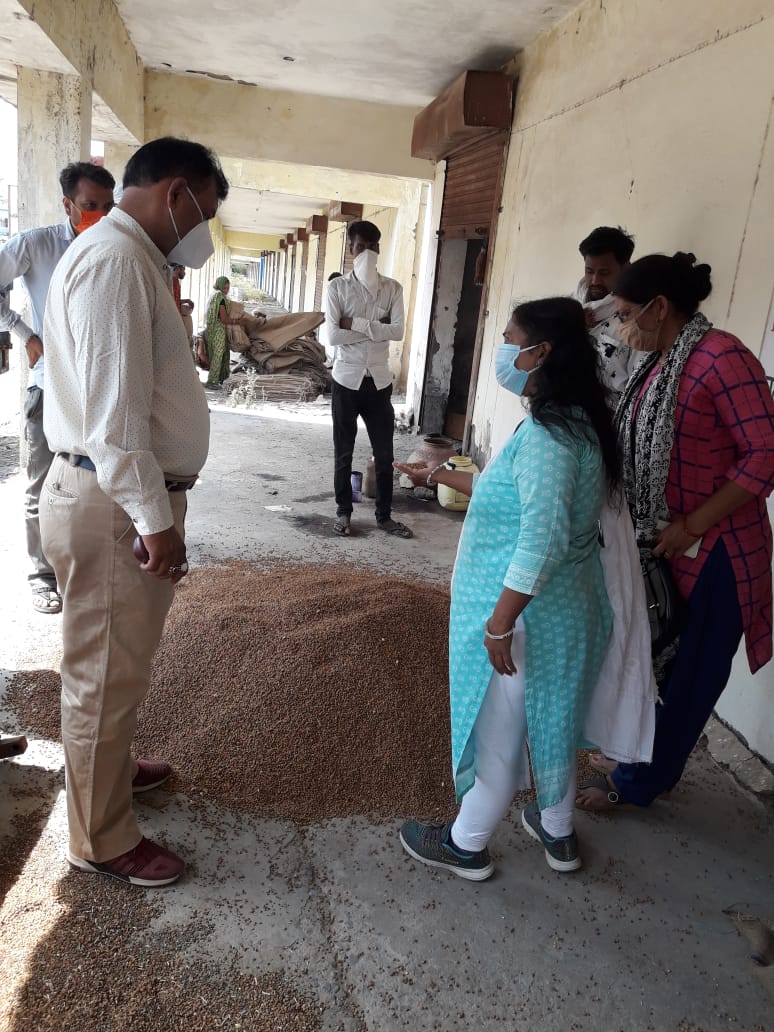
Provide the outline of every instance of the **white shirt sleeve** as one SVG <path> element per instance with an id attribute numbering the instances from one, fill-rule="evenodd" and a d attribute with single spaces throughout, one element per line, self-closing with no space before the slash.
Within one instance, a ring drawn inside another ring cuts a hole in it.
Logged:
<path id="1" fill-rule="evenodd" d="M 158 533 L 171 527 L 174 523 L 164 478 L 153 451 L 151 416 L 154 387 L 153 314 L 156 305 L 155 286 L 134 262 L 122 255 L 89 266 L 66 283 L 68 316 L 76 348 L 75 357 L 83 418 L 83 440 L 86 453 L 95 464 L 101 489 L 131 516 L 140 534 Z"/>

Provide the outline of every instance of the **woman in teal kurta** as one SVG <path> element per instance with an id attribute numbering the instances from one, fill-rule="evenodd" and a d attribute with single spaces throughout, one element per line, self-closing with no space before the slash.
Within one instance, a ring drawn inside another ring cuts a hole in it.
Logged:
<path id="1" fill-rule="evenodd" d="M 561 297 L 519 305 L 507 327 L 497 361 L 497 378 L 502 387 L 529 398 L 531 412 L 481 475 L 463 484 L 457 471 L 404 469 L 418 484 L 423 477 L 473 494 L 460 541 L 453 577 L 450 631 L 450 680 L 453 771 L 461 812 L 454 825 L 409 821 L 401 829 L 402 844 L 414 858 L 479 881 L 493 872 L 485 842 L 511 803 L 515 789 L 529 784 L 524 738 L 526 733 L 538 800 L 523 812 L 524 828 L 543 843 L 549 865 L 558 870 L 574 870 L 581 865 L 571 819 L 575 789 L 575 750 L 582 741 L 584 718 L 609 639 L 612 620 L 600 563 L 598 522 L 602 506 L 619 475 L 616 441 L 593 346 L 587 336 L 583 311 L 577 302 Z"/>

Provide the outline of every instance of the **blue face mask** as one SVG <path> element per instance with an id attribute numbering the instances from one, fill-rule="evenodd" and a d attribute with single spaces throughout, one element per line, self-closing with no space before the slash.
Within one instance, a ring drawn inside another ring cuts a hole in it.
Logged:
<path id="1" fill-rule="evenodd" d="M 523 370 L 516 367 L 515 363 L 520 353 L 529 351 L 541 346 L 537 345 L 522 348 L 518 345 L 503 342 L 496 353 L 495 370 L 497 383 L 502 387 L 518 396 L 523 395 L 529 376 L 533 370 Z"/>

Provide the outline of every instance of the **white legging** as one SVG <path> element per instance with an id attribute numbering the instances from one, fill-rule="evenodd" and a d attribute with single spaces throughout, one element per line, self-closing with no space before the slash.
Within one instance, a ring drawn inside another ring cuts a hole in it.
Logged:
<path id="1" fill-rule="evenodd" d="M 510 807 L 516 789 L 524 786 L 528 767 L 525 749 L 527 741 L 524 665 L 524 625 L 519 619 L 514 634 L 511 650 L 517 673 L 511 676 L 501 675 L 493 670 L 487 691 L 473 729 L 473 740 L 476 772 L 474 785 L 463 798 L 459 813 L 452 827 L 452 840 L 462 850 L 477 852 L 484 849 L 496 827 Z M 576 788 L 576 775 L 574 767 L 567 792 L 561 803 L 541 811 L 541 823 L 547 834 L 553 837 L 562 837 L 572 833 Z"/>

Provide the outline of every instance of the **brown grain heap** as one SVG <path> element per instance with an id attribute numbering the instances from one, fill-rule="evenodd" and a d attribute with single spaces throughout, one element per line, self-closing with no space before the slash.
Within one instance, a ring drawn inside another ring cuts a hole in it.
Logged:
<path id="1" fill-rule="evenodd" d="M 309 565 L 265 568 L 234 562 L 224 567 L 194 571 L 179 587 L 155 663 L 151 690 L 140 711 L 134 753 L 171 761 L 178 776 L 170 786 L 189 794 L 268 817 L 310 820 L 359 814 L 378 817 L 447 815 L 453 807 L 449 737 L 448 672 L 448 592 L 433 586 L 345 566 Z M 48 737 L 58 737 L 58 686 L 49 671 L 17 675 L 9 697 L 19 713 L 20 724 Z"/>

